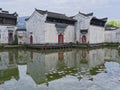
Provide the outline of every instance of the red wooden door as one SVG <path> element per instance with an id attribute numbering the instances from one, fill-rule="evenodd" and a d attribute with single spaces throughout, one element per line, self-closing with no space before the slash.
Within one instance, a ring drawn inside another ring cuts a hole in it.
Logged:
<path id="1" fill-rule="evenodd" d="M 30 44 L 33 44 L 33 36 L 30 36 Z"/>
<path id="2" fill-rule="evenodd" d="M 86 43 L 87 39 L 85 35 L 83 36 L 82 37 L 82 43 Z"/>
<path id="3" fill-rule="evenodd" d="M 64 42 L 64 35 L 60 34 L 58 36 L 58 44 L 63 44 Z"/>

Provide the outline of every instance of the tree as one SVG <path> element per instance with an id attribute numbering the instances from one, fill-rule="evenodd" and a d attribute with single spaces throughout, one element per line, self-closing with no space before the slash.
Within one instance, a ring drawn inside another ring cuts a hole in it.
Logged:
<path id="1" fill-rule="evenodd" d="M 105 24 L 108 26 L 116 27 L 120 27 L 120 23 L 119 22 L 115 20 L 110 20 L 112 21 L 109 21 Z"/>

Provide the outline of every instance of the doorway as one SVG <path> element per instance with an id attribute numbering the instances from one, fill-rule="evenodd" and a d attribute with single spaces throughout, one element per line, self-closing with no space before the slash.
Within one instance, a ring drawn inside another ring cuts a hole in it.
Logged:
<path id="1" fill-rule="evenodd" d="M 60 34 L 58 36 L 58 44 L 63 44 L 64 42 L 64 35 Z"/>
<path id="2" fill-rule="evenodd" d="M 33 44 L 33 36 L 30 36 L 30 44 Z"/>
<path id="3" fill-rule="evenodd" d="M 87 39 L 87 38 L 84 34 L 82 37 L 82 43 L 86 43 Z"/>
<path id="4" fill-rule="evenodd" d="M 14 33 L 10 32 L 8 34 L 8 43 L 11 44 L 13 43 L 13 34 Z"/>

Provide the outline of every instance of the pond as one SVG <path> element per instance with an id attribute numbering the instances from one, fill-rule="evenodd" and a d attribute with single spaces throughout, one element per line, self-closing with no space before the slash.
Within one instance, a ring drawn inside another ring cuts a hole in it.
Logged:
<path id="1" fill-rule="evenodd" d="M 83 49 L 69 49 L 62 51 L 51 51 L 42 52 L 38 50 L 4 50 L 0 51 L 0 90 L 120 90 L 120 57 L 117 49 L 107 48 L 103 48 L 105 49 L 95 49 L 91 50 Z"/>

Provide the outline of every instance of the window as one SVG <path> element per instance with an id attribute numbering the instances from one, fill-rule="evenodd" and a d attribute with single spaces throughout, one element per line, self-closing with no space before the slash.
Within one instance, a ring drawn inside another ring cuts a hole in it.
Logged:
<path id="1" fill-rule="evenodd" d="M 47 22 L 56 23 L 62 23 L 67 24 L 74 25 L 74 22 L 69 20 L 60 19 L 56 18 L 47 17 L 47 21 L 46 19 Z"/>
<path id="2" fill-rule="evenodd" d="M 5 20 L 5 24 L 16 25 L 16 19 L 6 18 Z"/>

